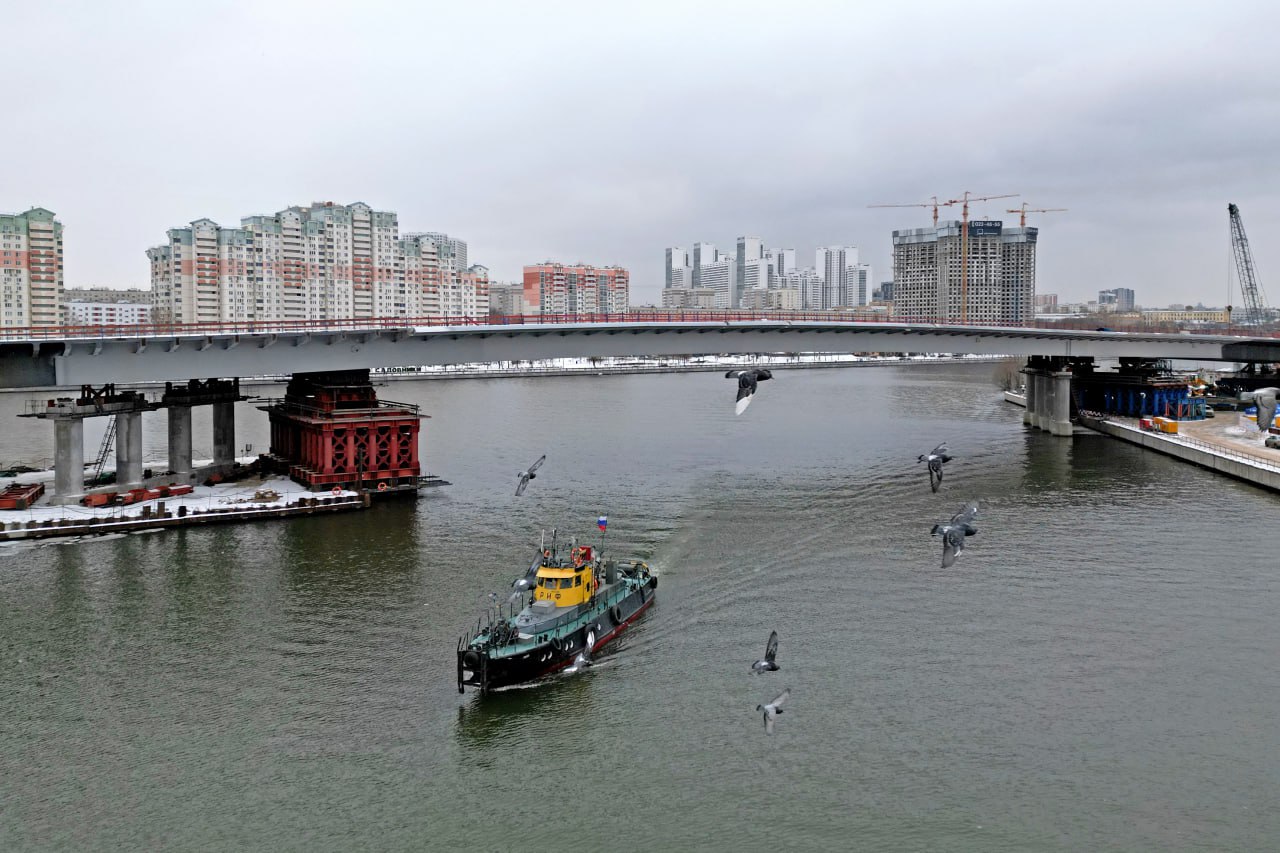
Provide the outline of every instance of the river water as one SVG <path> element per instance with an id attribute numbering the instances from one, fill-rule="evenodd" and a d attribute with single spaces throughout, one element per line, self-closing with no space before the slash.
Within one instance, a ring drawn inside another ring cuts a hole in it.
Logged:
<path id="1" fill-rule="evenodd" d="M 1102 436 L 1059 439 L 1027 429 L 993 385 L 991 364 L 780 371 L 741 418 L 732 414 L 733 385 L 716 374 L 394 382 L 381 395 L 424 405 L 426 467 L 454 482 L 419 499 L 353 515 L 0 550 L 0 849 L 446 850 L 1273 850 L 1280 838 L 1280 674 L 1277 497 Z M 587 672 L 487 698 L 455 691 L 456 637 L 528 563 L 542 528 L 596 537 L 595 517 L 609 513 L 608 552 L 645 558 L 662 573 L 656 606 Z M 12 419 L 24 397 L 0 395 L 1 458 L 36 458 L 51 437 L 47 425 Z M 983 499 L 978 534 L 950 571 L 928 529 L 971 499 Z M 936 496 L 915 457 L 945 438 L 955 457 Z M 786 687 L 793 692 L 770 738 L 753 708 Z M 751 675 L 770 629 L 780 632 L 780 673 Z M 245 406 L 240 440 L 265 448 L 265 416 Z M 514 498 L 515 473 L 544 452 L 549 459 L 523 498 Z M 163 415 L 148 423 L 148 448 L 163 446 Z"/>

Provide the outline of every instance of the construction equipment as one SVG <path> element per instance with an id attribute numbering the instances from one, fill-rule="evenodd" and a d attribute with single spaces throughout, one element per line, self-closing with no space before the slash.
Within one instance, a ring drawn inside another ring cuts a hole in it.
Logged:
<path id="1" fill-rule="evenodd" d="M 1265 296 L 1258 282 L 1251 251 L 1237 205 L 1230 203 L 1228 207 L 1231 237 L 1242 293 L 1245 303 L 1245 317 L 1243 322 L 1248 325 L 1257 325 L 1266 322 L 1268 313 L 1265 304 Z"/>
<path id="2" fill-rule="evenodd" d="M 936 229 L 938 222 L 938 208 L 944 206 L 948 206 L 955 202 L 939 202 L 937 196 L 932 196 L 932 203 L 900 204 L 876 204 L 867 206 L 870 208 L 900 208 L 911 207 L 932 208 L 933 225 Z"/>
<path id="3" fill-rule="evenodd" d="M 1006 209 L 1006 213 L 1020 213 L 1020 227 L 1025 229 L 1026 225 L 1026 213 L 1031 212 L 1035 213 L 1056 212 L 1064 212 L 1068 210 L 1064 208 L 1034 209 L 1029 209 L 1026 202 L 1023 202 L 1018 209 Z"/>
<path id="4" fill-rule="evenodd" d="M 1002 198 L 1015 197 L 1019 194 L 1006 194 L 983 196 L 972 196 L 970 191 L 965 191 L 960 199 L 953 199 L 943 203 L 947 205 L 962 204 L 961 253 L 961 283 L 960 320 L 962 324 L 967 322 L 967 285 L 968 235 L 968 210 L 970 201 L 985 201 Z"/>

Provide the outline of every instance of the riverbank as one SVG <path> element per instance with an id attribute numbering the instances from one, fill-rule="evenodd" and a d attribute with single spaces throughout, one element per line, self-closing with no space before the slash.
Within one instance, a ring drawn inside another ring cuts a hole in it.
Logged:
<path id="1" fill-rule="evenodd" d="M 1242 418 L 1221 417 L 1202 421 L 1179 421 L 1180 433 L 1170 434 L 1141 429 L 1136 419 L 1080 413 L 1079 422 L 1091 429 L 1122 440 L 1276 492 L 1280 492 L 1280 451 L 1262 446 L 1260 434 L 1250 422 Z"/>

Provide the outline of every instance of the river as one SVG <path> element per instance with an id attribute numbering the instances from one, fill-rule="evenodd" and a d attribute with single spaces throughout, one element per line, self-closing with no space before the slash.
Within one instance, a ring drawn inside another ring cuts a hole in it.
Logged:
<path id="1" fill-rule="evenodd" d="M 445 850 L 1265 850 L 1280 838 L 1280 702 L 1277 496 L 1099 435 L 1060 439 L 1026 428 L 992 383 L 992 364 L 778 371 L 743 416 L 733 417 L 733 383 L 713 374 L 395 382 L 382 395 L 424 406 L 424 467 L 454 483 L 413 501 L 335 517 L 0 549 L 0 849 Z M 586 672 L 486 698 L 455 690 L 456 637 L 528 564 L 542 528 L 593 537 L 597 514 L 609 514 L 608 553 L 646 558 L 661 574 L 656 606 Z M 13 418 L 28 395 L 0 394 L 0 460 L 49 457 L 49 425 Z M 941 545 L 928 531 L 970 499 L 984 500 L 975 535 L 954 569 L 940 569 Z M 936 496 L 915 457 L 946 438 L 955 457 Z M 239 413 L 239 442 L 266 449 L 266 416 L 246 404 Z M 772 628 L 780 633 L 779 672 L 756 677 L 749 671 Z M 754 708 L 786 687 L 793 691 L 771 737 Z M 516 473 L 545 452 L 547 461 L 522 498 L 513 497 Z M 163 414 L 146 418 L 148 454 L 163 455 Z M 210 428 L 197 412 L 197 456 Z"/>

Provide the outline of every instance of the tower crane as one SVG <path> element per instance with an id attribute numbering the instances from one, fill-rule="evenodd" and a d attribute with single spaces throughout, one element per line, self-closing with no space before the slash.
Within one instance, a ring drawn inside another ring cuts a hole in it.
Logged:
<path id="1" fill-rule="evenodd" d="M 1245 303 L 1245 323 L 1253 325 L 1262 323 L 1266 321 L 1265 297 L 1257 280 L 1256 273 L 1251 251 L 1237 205 L 1230 203 L 1228 207 L 1231 237 L 1242 293 Z"/>
<path id="2" fill-rule="evenodd" d="M 933 224 L 937 228 L 939 207 L 948 206 L 954 202 L 939 202 L 937 196 L 932 196 L 932 203 L 902 204 L 876 204 L 867 206 L 870 208 L 902 208 L 909 207 L 932 208 Z"/>
<path id="3" fill-rule="evenodd" d="M 984 196 L 973 196 L 970 191 L 965 191 L 960 199 L 948 200 L 945 205 L 962 204 L 961 255 L 961 323 L 967 323 L 967 275 L 968 243 L 968 230 L 967 226 L 969 205 L 969 201 L 986 201 L 995 199 L 1015 197 L 1019 194 L 1004 194 Z"/>
<path id="4" fill-rule="evenodd" d="M 1068 210 L 1064 208 L 1034 209 L 1028 209 L 1026 201 L 1020 205 L 1020 208 L 1012 209 L 1006 209 L 1006 213 L 1020 213 L 1020 228 L 1026 228 L 1026 213 L 1030 212 L 1034 213 L 1055 212 L 1064 212 Z"/>

